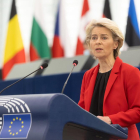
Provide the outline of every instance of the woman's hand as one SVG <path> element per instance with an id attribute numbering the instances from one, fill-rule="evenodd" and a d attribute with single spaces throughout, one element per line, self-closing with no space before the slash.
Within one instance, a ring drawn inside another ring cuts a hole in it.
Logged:
<path id="1" fill-rule="evenodd" d="M 111 124 L 111 119 L 107 116 L 97 116 L 97 118 L 98 118 L 105 122 L 109 124 Z"/>

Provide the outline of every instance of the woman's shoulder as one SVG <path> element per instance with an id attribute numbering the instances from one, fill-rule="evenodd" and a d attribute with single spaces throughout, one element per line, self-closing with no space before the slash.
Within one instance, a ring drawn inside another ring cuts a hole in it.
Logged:
<path id="1" fill-rule="evenodd" d="M 132 77 L 130 78 L 134 77 L 132 78 L 139 77 L 140 79 L 140 73 L 139 69 L 129 64 L 123 62 L 122 65 L 121 70 L 121 74 L 122 72 L 125 76 L 126 75 L 127 78 L 129 78 Z"/>
<path id="2" fill-rule="evenodd" d="M 132 71 L 139 71 L 139 69 L 138 68 L 131 65 L 127 63 L 124 63 L 123 61 L 122 65 L 122 69 L 129 72 Z"/>
<path id="3" fill-rule="evenodd" d="M 129 64 L 124 62 L 118 57 L 116 59 L 115 65 L 115 69 L 117 69 L 117 67 L 122 68 L 121 69 L 121 71 L 124 71 L 129 72 L 134 70 L 139 71 L 139 69 Z M 120 67 L 120 66 L 121 66 L 121 67 Z"/>

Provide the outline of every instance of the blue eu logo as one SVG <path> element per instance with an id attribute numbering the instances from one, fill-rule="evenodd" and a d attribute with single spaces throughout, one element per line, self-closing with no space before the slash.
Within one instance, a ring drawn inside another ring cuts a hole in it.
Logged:
<path id="1" fill-rule="evenodd" d="M 4 97 L 0 99 L 0 107 L 4 108 L 6 113 L 0 114 L 0 139 L 27 139 L 28 135 L 30 131 L 32 122 L 32 118 L 30 110 L 28 106 L 23 100 L 16 98 L 14 98 Z"/>
<path id="2" fill-rule="evenodd" d="M 30 128 L 31 120 L 31 115 L 29 114 L 15 114 L 9 115 L 5 114 L 7 115 L 4 114 L 3 119 L 4 125 L 3 123 L 3 128 L 1 132 L 0 138 L 27 138 L 28 133 Z"/>

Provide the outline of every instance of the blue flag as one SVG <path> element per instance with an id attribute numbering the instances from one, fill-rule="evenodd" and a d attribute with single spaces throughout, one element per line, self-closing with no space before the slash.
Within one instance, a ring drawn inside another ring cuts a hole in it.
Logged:
<path id="1" fill-rule="evenodd" d="M 129 10 L 127 22 L 126 31 L 125 40 L 128 46 L 131 47 L 136 46 L 140 46 L 140 32 L 138 24 L 137 15 L 136 11 L 135 6 L 134 0 L 130 0 Z"/>
<path id="2" fill-rule="evenodd" d="M 3 125 L 0 136 L 0 140 L 2 138 L 27 138 L 31 125 L 31 114 L 29 113 L 25 114 L 3 114 Z"/>

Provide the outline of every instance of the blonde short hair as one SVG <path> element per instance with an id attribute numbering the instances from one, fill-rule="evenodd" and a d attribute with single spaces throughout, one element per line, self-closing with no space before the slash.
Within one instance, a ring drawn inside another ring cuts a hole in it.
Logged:
<path id="1" fill-rule="evenodd" d="M 112 34 L 112 36 L 114 41 L 118 41 L 118 46 L 114 51 L 114 58 L 115 58 L 119 55 L 120 51 L 121 46 L 122 48 L 124 38 L 122 33 L 118 27 L 116 23 L 111 20 L 107 18 L 102 18 L 99 20 L 93 20 L 87 25 L 86 30 L 86 44 L 89 49 L 90 49 L 90 44 L 91 34 L 94 27 L 104 27 L 110 30 Z"/>

